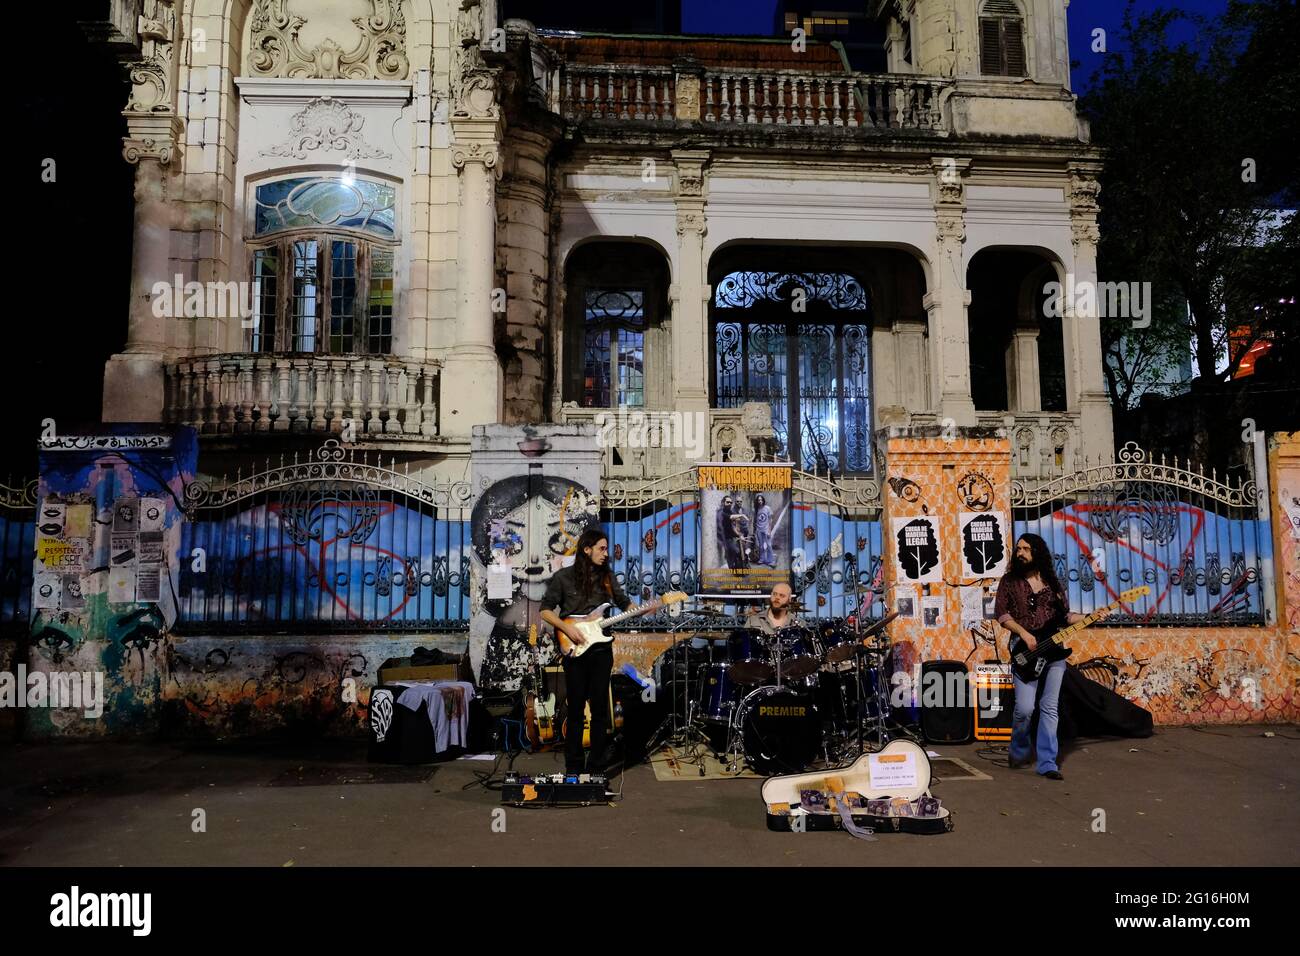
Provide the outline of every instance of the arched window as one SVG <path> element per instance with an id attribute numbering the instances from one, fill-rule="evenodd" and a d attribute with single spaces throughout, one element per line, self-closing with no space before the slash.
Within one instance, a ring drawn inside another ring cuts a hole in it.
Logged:
<path id="1" fill-rule="evenodd" d="M 720 408 L 737 407 L 752 400 L 769 404 L 780 454 L 809 469 L 863 473 L 872 469 L 870 386 L 870 320 L 866 290 L 854 276 L 839 272 L 732 271 L 716 283 L 713 304 L 713 401 Z"/>
<path id="2" fill-rule="evenodd" d="M 344 354 L 390 354 L 394 308 L 394 252 L 396 244 L 395 187 L 385 183 L 338 176 L 305 176 L 259 184 L 254 191 L 254 237 L 250 242 L 255 323 L 250 336 L 250 351 Z"/>
<path id="3" fill-rule="evenodd" d="M 662 254 L 645 244 L 614 241 L 593 242 L 576 249 L 567 264 L 564 400 L 589 408 L 658 407 L 670 397 L 667 333 L 663 321 L 667 311 L 667 271 Z"/>
<path id="4" fill-rule="evenodd" d="M 980 68 L 982 74 L 988 75 L 1022 77 L 1027 75 L 1024 40 L 1024 20 L 1019 8 L 1013 0 L 986 0 L 980 12 Z"/>

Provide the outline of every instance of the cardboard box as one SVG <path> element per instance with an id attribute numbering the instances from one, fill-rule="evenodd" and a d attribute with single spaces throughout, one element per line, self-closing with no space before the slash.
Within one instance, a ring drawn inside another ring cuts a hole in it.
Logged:
<path id="1" fill-rule="evenodd" d="M 461 656 L 455 664 L 449 664 L 418 666 L 411 666 L 411 657 L 387 659 L 379 668 L 378 677 L 380 685 L 397 681 L 426 680 L 456 680 L 473 682 L 472 672 L 467 654 Z"/>

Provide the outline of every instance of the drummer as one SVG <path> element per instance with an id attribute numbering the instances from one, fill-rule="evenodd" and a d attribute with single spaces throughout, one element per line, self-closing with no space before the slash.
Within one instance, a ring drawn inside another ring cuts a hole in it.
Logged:
<path id="1" fill-rule="evenodd" d="M 764 634 L 771 634 L 785 627 L 798 623 L 797 617 L 791 610 L 792 588 L 787 582 L 779 582 L 771 590 L 767 608 L 754 611 L 749 615 L 748 626 L 761 630 Z"/>

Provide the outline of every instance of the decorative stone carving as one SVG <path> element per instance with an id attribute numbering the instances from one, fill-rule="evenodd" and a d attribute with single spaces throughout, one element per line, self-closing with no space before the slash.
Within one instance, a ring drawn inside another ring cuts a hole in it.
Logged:
<path id="1" fill-rule="evenodd" d="M 1069 201 L 1072 212 L 1076 214 L 1096 213 L 1099 209 L 1098 196 L 1101 188 L 1099 180 L 1089 172 L 1071 167 L 1070 174 Z"/>
<path id="2" fill-rule="evenodd" d="M 678 235 L 684 235 L 689 232 L 703 236 L 707 234 L 706 218 L 703 210 L 693 211 L 678 210 L 676 224 L 676 231 Z"/>
<path id="3" fill-rule="evenodd" d="M 473 69 L 463 73 L 454 111 L 453 116 L 457 118 L 484 119 L 495 119 L 501 114 L 496 98 L 498 71 L 484 67 L 480 69 Z"/>
<path id="4" fill-rule="evenodd" d="M 965 235 L 963 214 L 959 211 L 955 213 L 939 214 L 936 218 L 936 234 L 942 240 L 964 241 Z"/>
<path id="5" fill-rule="evenodd" d="M 132 86 L 128 103 L 123 113 L 127 120 L 128 135 L 123 139 L 123 156 L 130 164 L 137 164 L 143 159 L 152 159 L 163 165 L 171 164 L 180 155 L 177 149 L 183 128 L 175 103 L 177 83 L 176 44 L 177 19 L 174 0 L 143 0 L 135 28 L 140 39 L 140 57 L 127 64 Z"/>
<path id="6" fill-rule="evenodd" d="M 361 132 L 365 117 L 351 110 L 344 101 L 328 96 L 313 99 L 293 117 L 291 131 L 285 141 L 261 152 L 261 155 L 272 155 L 303 160 L 313 151 L 341 151 L 351 158 L 391 158 L 391 154 L 366 142 Z"/>
<path id="7" fill-rule="evenodd" d="M 679 168 L 677 178 L 678 194 L 682 196 L 699 197 L 703 195 L 704 177 L 702 168 Z"/>
<path id="8" fill-rule="evenodd" d="M 452 155 L 452 163 L 455 168 L 459 169 L 472 162 L 481 163 L 488 169 L 496 168 L 500 154 L 495 144 L 490 145 L 475 142 L 454 147 Z"/>
<path id="9" fill-rule="evenodd" d="M 137 164 L 143 159 L 155 159 L 163 165 L 168 165 L 172 160 L 175 148 L 174 142 L 169 138 L 134 138 L 128 137 L 123 140 L 123 157 L 128 163 L 133 165 Z"/>
<path id="10" fill-rule="evenodd" d="M 319 79 L 405 79 L 410 71 L 406 52 L 406 28 L 400 0 L 370 0 L 373 14 L 352 20 L 361 34 L 354 47 L 346 52 L 334 39 L 326 39 L 308 51 L 300 43 L 299 32 L 308 19 L 288 11 L 289 0 L 254 0 L 251 43 L 249 61 L 253 74 L 261 76 Z"/>
<path id="11" fill-rule="evenodd" d="M 1077 219 L 1071 222 L 1071 232 L 1072 244 L 1077 246 L 1082 243 L 1098 244 L 1100 236 L 1098 224 L 1095 219 Z"/>

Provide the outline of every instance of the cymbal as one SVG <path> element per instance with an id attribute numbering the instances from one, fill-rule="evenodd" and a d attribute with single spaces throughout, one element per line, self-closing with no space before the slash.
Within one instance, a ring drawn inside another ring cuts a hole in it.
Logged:
<path id="1" fill-rule="evenodd" d="M 859 633 L 859 638 L 864 640 L 873 636 L 880 632 L 895 619 L 900 616 L 901 611 L 895 610 L 878 620 L 873 622 L 867 629 Z"/>

